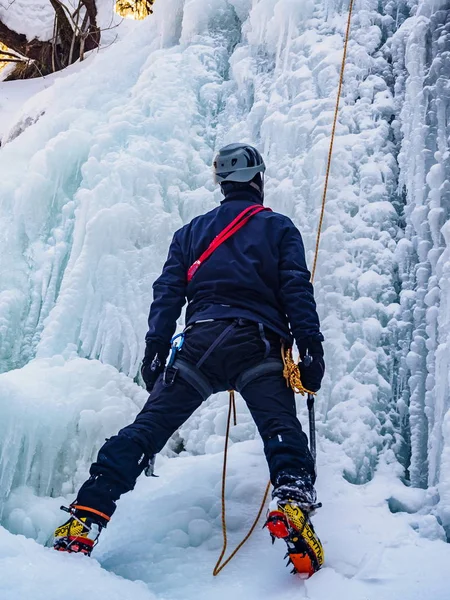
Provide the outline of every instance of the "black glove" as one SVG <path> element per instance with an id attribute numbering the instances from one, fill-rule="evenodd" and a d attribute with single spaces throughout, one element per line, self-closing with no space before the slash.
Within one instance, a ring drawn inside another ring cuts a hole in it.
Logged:
<path id="1" fill-rule="evenodd" d="M 297 342 L 300 355 L 299 367 L 302 384 L 308 391 L 316 392 L 320 389 L 322 380 L 325 372 L 324 353 L 321 338 L 307 338 Z"/>
<path id="2" fill-rule="evenodd" d="M 169 347 L 165 346 L 147 340 L 145 354 L 141 368 L 141 374 L 146 386 L 146 389 L 150 394 L 160 374 L 164 371 L 166 359 L 169 352 Z"/>

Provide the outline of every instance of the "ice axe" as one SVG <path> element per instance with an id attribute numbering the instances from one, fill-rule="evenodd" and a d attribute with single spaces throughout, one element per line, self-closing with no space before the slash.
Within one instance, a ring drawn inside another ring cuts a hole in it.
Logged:
<path id="1" fill-rule="evenodd" d="M 308 392 L 307 397 L 307 404 L 309 419 L 309 439 L 310 451 L 314 462 L 314 466 L 316 473 L 316 438 L 315 417 L 314 398 L 314 394 Z M 302 362 L 308 367 L 312 362 L 312 357 L 307 353 Z"/>
<path id="2" fill-rule="evenodd" d="M 309 439 L 310 451 L 314 461 L 314 466 L 316 471 L 316 441 L 315 420 L 314 395 L 309 393 L 308 392 L 307 403 L 309 419 Z"/>

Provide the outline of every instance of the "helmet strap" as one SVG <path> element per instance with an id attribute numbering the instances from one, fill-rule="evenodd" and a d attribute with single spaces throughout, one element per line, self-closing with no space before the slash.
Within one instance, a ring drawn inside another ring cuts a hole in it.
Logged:
<path id="1" fill-rule="evenodd" d="M 263 172 L 258 175 L 260 175 L 259 182 L 260 180 L 260 185 L 254 181 L 250 182 L 250 185 L 254 188 L 260 193 L 262 201 L 263 199 L 264 201 L 264 172 Z"/>

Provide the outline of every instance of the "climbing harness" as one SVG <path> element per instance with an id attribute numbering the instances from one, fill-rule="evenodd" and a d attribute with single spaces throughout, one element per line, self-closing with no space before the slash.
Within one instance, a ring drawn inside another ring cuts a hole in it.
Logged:
<path id="1" fill-rule="evenodd" d="M 327 161 L 327 165 L 319 222 L 316 239 L 315 252 L 313 266 L 311 274 L 311 283 L 314 282 L 317 266 L 326 202 L 333 150 L 339 107 L 344 75 L 354 1 L 350 0 L 349 8 L 340 73 L 332 130 Z M 220 566 L 221 561 L 226 552 L 227 544 L 227 531 L 225 515 L 225 479 L 227 458 L 228 442 L 228 438 L 231 415 L 232 408 L 234 404 L 234 391 L 232 397 L 230 392 L 229 416 L 228 420 L 224 453 L 224 463 L 222 481 L 222 523 L 223 545 L 222 552 L 212 574 L 215 576 L 225 567 L 249 538 L 254 530 L 262 512 L 267 499 L 270 487 L 270 480 L 267 486 L 257 517 L 250 530 L 243 540 L 236 548 L 227 560 Z M 316 464 L 316 445 L 315 430 L 314 397 L 312 393 L 305 390 L 308 395 L 307 400 L 307 404 L 309 416 L 310 444 L 311 453 Z M 293 376 L 294 383 L 298 383 L 295 372 Z M 289 378 L 292 371 L 289 366 Z M 301 386 L 300 374 L 298 374 L 299 378 Z"/>
<path id="2" fill-rule="evenodd" d="M 283 367 L 283 363 L 279 360 L 271 358 L 267 358 L 257 365 L 250 368 L 242 372 L 235 382 L 235 390 L 241 393 L 245 386 L 255 379 L 263 375 L 273 372 L 280 372 Z"/>
<path id="3" fill-rule="evenodd" d="M 221 333 L 195 364 L 183 360 L 182 356 L 178 356 L 184 344 L 185 335 L 196 323 L 191 324 L 181 333 L 173 337 L 171 341 L 171 350 L 167 364 L 164 371 L 163 384 L 167 387 L 173 384 L 178 375 L 197 390 L 205 401 L 214 391 L 213 387 L 203 373 L 201 368 L 212 353 L 237 326 L 244 325 L 247 321 L 241 318 L 233 320 Z M 260 337 L 265 346 L 265 352 L 262 362 L 241 372 L 235 383 L 235 389 L 240 392 L 252 381 L 264 374 L 272 372 L 280 372 L 283 368 L 282 361 L 268 357 L 270 350 L 270 344 L 265 335 L 263 323 L 258 323 Z"/>
<path id="4" fill-rule="evenodd" d="M 246 224 L 252 217 L 260 212 L 272 210 L 269 208 L 258 204 L 256 205 L 252 205 L 239 213 L 235 219 L 216 236 L 205 251 L 191 266 L 188 270 L 187 277 L 188 284 L 190 282 L 197 271 L 200 267 L 211 255 L 216 249 Z"/>
<path id="5" fill-rule="evenodd" d="M 164 370 L 163 381 L 163 385 L 167 387 L 171 386 L 174 382 L 178 374 L 198 391 L 205 401 L 214 391 L 209 381 L 203 374 L 201 370 L 202 366 L 212 353 L 232 331 L 236 327 L 242 322 L 242 319 L 234 319 L 230 325 L 226 327 L 199 359 L 195 365 L 184 360 L 177 356 L 183 346 L 186 332 L 192 328 L 195 324 L 190 325 L 181 333 L 173 337 L 171 341 L 171 351 L 168 363 Z"/>
<path id="6" fill-rule="evenodd" d="M 53 546 L 55 550 L 72 553 L 81 553 L 89 556 L 94 548 L 97 544 L 101 532 L 106 526 L 110 519 L 109 516 L 99 511 L 86 506 L 82 506 L 72 503 L 69 507 L 61 506 L 61 509 L 70 514 L 69 520 L 55 530 Z M 79 516 L 80 510 L 93 516 Z"/>

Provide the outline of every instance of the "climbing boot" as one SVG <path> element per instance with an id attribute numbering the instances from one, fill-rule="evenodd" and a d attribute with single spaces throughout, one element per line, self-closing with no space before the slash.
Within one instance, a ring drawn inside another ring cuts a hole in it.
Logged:
<path id="1" fill-rule="evenodd" d="M 109 517 L 106 515 L 88 507 L 81 507 L 75 504 L 68 508 L 61 505 L 61 509 L 69 513 L 70 517 L 66 522 L 55 530 L 53 545 L 54 549 L 65 552 L 74 553 L 81 553 L 89 556 L 97 543 L 102 529 L 106 527 Z"/>
<path id="2" fill-rule="evenodd" d="M 270 506 L 265 524 L 270 532 L 273 544 L 276 538 L 283 539 L 287 545 L 287 553 L 285 557 L 288 561 L 287 565 L 293 565 L 292 573 L 297 573 L 306 578 L 310 577 L 321 568 L 324 562 L 324 553 L 323 548 L 310 520 L 310 516 L 321 504 L 311 505 L 307 508 L 292 500 L 280 500 L 275 497 Z"/>

